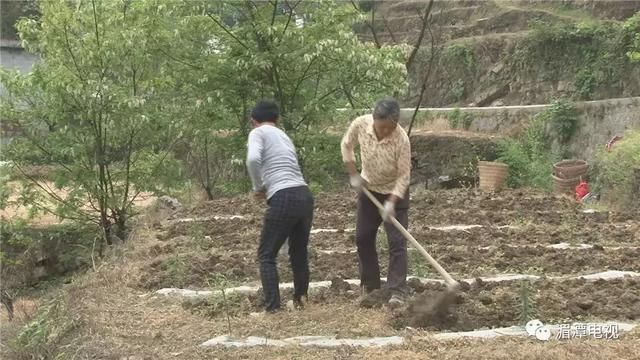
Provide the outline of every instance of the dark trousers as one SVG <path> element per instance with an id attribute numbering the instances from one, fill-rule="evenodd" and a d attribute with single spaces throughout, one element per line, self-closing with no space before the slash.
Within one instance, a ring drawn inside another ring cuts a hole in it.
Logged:
<path id="1" fill-rule="evenodd" d="M 382 220 L 379 210 L 363 192 L 358 196 L 357 211 L 356 240 L 360 266 L 360 276 L 361 284 L 367 292 L 381 287 L 379 264 L 376 243 L 377 232 Z M 402 294 L 406 293 L 406 282 L 408 263 L 406 238 L 390 223 L 384 222 L 384 228 L 387 234 L 389 253 L 389 263 L 387 279 L 387 286 L 392 292 Z M 409 194 L 408 193 L 396 204 L 396 218 L 406 229 L 408 225 Z M 371 192 L 383 204 L 389 195 Z"/>
<path id="2" fill-rule="evenodd" d="M 289 239 L 289 255 L 294 281 L 294 298 L 299 299 L 307 294 L 309 281 L 308 248 L 309 236 L 313 219 L 314 199 L 307 186 L 289 188 L 278 191 L 267 201 L 268 207 L 265 215 L 258 253 L 261 279 L 265 300 L 265 307 L 267 311 L 272 311 L 280 308 L 279 280 L 276 263 L 278 252 L 287 239 Z"/>

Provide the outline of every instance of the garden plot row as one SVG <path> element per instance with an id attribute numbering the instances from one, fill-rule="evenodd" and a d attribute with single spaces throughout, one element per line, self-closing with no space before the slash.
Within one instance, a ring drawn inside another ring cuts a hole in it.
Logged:
<path id="1" fill-rule="evenodd" d="M 449 317 L 417 326 L 414 319 L 406 308 L 394 312 L 384 309 L 362 309 L 358 307 L 358 280 L 338 280 L 312 284 L 308 306 L 302 311 L 286 312 L 271 318 L 254 317 L 250 314 L 260 309 L 261 292 L 258 287 L 246 286 L 226 289 L 226 294 L 234 321 L 241 322 L 246 330 L 239 331 L 235 336 L 259 336 L 267 322 L 275 322 L 279 324 L 268 331 L 268 339 L 280 339 L 299 336 L 324 336 L 325 341 L 338 334 L 340 338 L 359 338 L 366 345 L 368 341 L 363 336 L 389 337 L 405 334 L 408 327 L 422 330 L 447 332 L 435 336 L 444 339 L 465 336 L 478 336 L 523 335 L 522 329 L 513 326 L 521 325 L 523 316 L 539 318 L 546 324 L 563 323 L 577 321 L 585 323 L 618 322 L 621 331 L 628 330 L 640 321 L 640 273 L 606 272 L 577 277 L 538 277 L 527 275 L 514 275 L 463 280 L 460 294 L 451 308 Z M 163 289 L 145 296 L 152 299 L 162 295 L 177 296 L 189 310 L 217 318 L 214 333 L 225 333 L 222 319 L 226 316 L 220 305 L 221 291 L 192 291 L 181 289 Z M 413 279 L 409 283 L 414 291 L 424 297 L 434 296 L 445 288 L 438 279 Z M 376 326 L 364 330 L 357 325 L 366 318 L 366 322 L 377 321 Z M 291 298 L 291 284 L 282 284 L 284 300 Z M 224 345 L 233 339 L 228 337 L 220 337 L 208 345 Z M 527 297 L 527 307 L 523 305 L 523 297 Z M 329 325 L 325 326 L 321 323 L 325 317 Z M 295 324 L 310 324 L 307 328 Z"/>

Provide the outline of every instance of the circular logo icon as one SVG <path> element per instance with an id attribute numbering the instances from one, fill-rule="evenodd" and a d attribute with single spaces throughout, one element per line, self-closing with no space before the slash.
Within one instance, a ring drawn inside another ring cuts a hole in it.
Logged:
<path id="1" fill-rule="evenodd" d="M 534 320 L 530 320 L 525 326 L 525 330 L 529 336 L 533 336 L 536 334 L 536 330 L 544 325 L 541 321 L 537 319 L 532 319 Z"/>
<path id="2" fill-rule="evenodd" d="M 545 326 L 541 326 L 535 331 L 535 335 L 537 339 L 543 341 L 547 341 L 550 339 L 551 335 L 551 333 L 549 329 Z"/>

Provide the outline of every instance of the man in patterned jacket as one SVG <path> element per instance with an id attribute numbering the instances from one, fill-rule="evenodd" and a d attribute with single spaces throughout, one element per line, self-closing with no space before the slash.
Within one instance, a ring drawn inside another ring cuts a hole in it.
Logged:
<path id="1" fill-rule="evenodd" d="M 404 303 L 407 288 L 406 281 L 408 264 L 406 239 L 389 221 L 393 216 L 406 228 L 408 224 L 409 194 L 411 155 L 409 138 L 403 128 L 398 125 L 400 110 L 398 102 L 390 97 L 377 101 L 373 114 L 357 117 L 351 124 L 341 142 L 342 157 L 350 177 L 350 185 L 358 192 L 357 211 L 356 238 L 360 267 L 361 286 L 364 292 L 368 293 L 381 286 L 378 256 L 376 249 L 376 237 L 379 226 L 384 220 L 384 227 L 387 235 L 389 252 L 389 267 L 387 279 L 387 287 L 392 295 L 389 301 L 389 306 L 396 307 Z M 380 212 L 361 190 L 366 186 L 379 201 L 384 204 L 384 210 Z M 354 154 L 354 148 L 357 144 L 360 148 L 362 173 L 357 172 Z"/>

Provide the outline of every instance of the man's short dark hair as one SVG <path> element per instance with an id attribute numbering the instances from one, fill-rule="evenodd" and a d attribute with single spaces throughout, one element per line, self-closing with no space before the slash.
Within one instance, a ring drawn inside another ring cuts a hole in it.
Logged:
<path id="1" fill-rule="evenodd" d="M 400 116 L 400 107 L 398 101 L 391 97 L 385 97 L 377 102 L 374 109 L 373 116 L 374 120 L 381 120 L 392 121 L 398 123 Z"/>
<path id="2" fill-rule="evenodd" d="M 279 116 L 279 110 L 278 106 L 274 101 L 270 100 L 261 100 L 256 104 L 252 110 L 251 115 L 252 118 L 259 123 L 266 122 L 274 122 L 278 120 Z"/>

